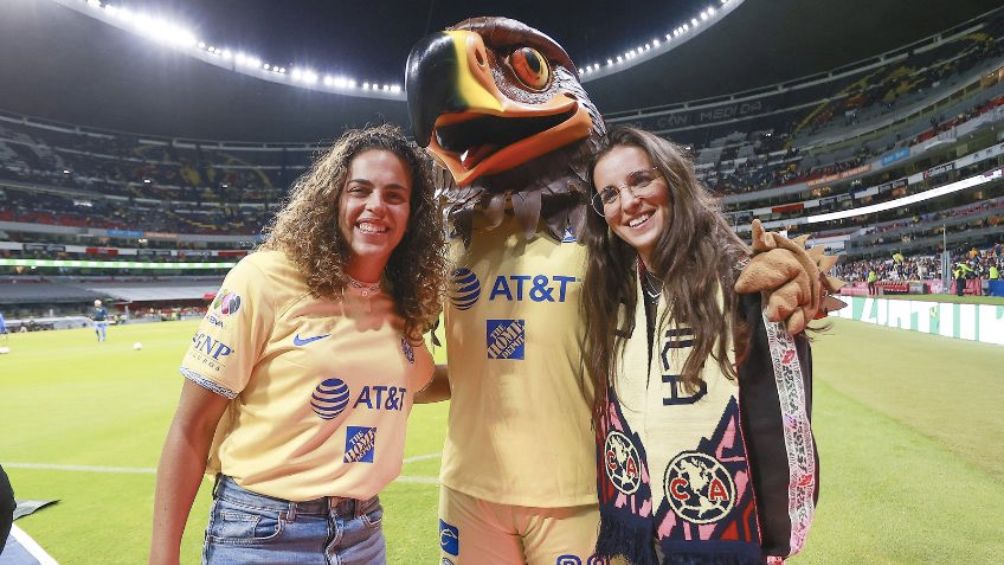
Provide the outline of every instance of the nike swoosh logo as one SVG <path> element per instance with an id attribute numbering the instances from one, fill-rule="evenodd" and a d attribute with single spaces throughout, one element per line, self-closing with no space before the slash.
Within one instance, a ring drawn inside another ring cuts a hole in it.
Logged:
<path id="1" fill-rule="evenodd" d="M 327 337 L 332 334 L 326 334 L 305 338 L 301 338 L 298 333 L 294 337 L 293 344 L 298 347 L 306 345 L 313 342 Z"/>

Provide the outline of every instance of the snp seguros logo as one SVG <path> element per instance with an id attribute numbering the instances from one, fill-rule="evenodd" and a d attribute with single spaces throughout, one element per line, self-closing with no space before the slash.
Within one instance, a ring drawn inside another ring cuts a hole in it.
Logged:
<path id="1" fill-rule="evenodd" d="M 222 363 L 226 357 L 233 353 L 234 349 L 220 340 L 214 338 L 204 332 L 198 332 L 192 337 L 193 347 L 193 353 L 201 362 L 219 372 Z"/>
<path id="2" fill-rule="evenodd" d="M 495 277 L 488 295 L 488 301 L 492 302 L 497 301 L 519 302 L 528 301 L 539 303 L 552 302 L 563 303 L 567 301 L 570 284 L 580 281 L 574 276 L 537 274 L 500 274 Z M 482 287 L 479 278 L 471 269 L 465 267 L 454 270 L 451 276 L 450 301 L 458 310 L 467 310 L 474 306 L 481 297 Z"/>

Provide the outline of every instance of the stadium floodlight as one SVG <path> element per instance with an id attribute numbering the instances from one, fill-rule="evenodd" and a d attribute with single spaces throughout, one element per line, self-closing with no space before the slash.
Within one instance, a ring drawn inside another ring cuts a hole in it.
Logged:
<path id="1" fill-rule="evenodd" d="M 294 69 L 290 79 L 276 77 L 275 74 L 286 74 L 286 69 L 239 51 L 236 57 L 226 49 L 210 45 L 196 37 L 193 32 L 178 24 L 119 6 L 103 4 L 101 0 L 53 0 L 59 3 L 115 26 L 131 31 L 176 48 L 199 50 L 203 54 L 189 53 L 207 62 L 234 71 L 281 83 L 311 86 L 322 81 L 325 87 L 343 90 L 357 89 L 357 83 L 353 79 L 303 70 Z M 671 49 L 662 45 L 671 43 L 673 39 L 699 26 L 701 21 L 709 21 L 717 12 L 713 5 L 706 8 L 690 21 L 664 34 L 665 40 L 658 37 L 649 42 L 616 56 L 616 62 L 612 57 L 607 59 L 607 67 L 628 62 L 622 68 L 631 67 L 636 59 L 645 59 L 654 46 L 658 52 Z M 399 89 L 387 84 L 372 82 L 363 85 L 362 90 L 395 94 L 390 98 L 399 98 L 403 88 Z M 591 75 L 603 69 L 599 62 L 578 69 L 581 75 Z M 722 5 L 731 4 L 725 10 L 730 11 L 745 1 L 720 0 Z M 214 59 L 220 57 L 227 62 L 235 61 L 233 65 L 226 65 Z M 93 8 L 104 10 L 100 15 L 92 13 Z M 387 95 L 377 95 L 383 99 Z"/>

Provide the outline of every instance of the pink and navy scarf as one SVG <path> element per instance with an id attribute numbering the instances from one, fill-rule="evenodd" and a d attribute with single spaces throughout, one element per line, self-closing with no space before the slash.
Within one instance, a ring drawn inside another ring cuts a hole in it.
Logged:
<path id="1" fill-rule="evenodd" d="M 742 313 L 754 329 L 748 358 L 740 368 L 738 382 L 726 379 L 712 358 L 706 362 L 698 390 L 688 392 L 677 379 L 694 340 L 691 329 L 664 321 L 660 304 L 650 357 L 642 292 L 640 285 L 635 330 L 623 343 L 597 431 L 597 462 L 601 525 L 596 554 L 607 557 L 622 555 L 635 565 L 698 565 L 778 563 L 803 548 L 818 493 L 818 461 L 809 421 L 811 401 L 811 356 L 806 338 L 793 338 L 779 325 L 765 321 L 758 296 L 742 296 Z"/>

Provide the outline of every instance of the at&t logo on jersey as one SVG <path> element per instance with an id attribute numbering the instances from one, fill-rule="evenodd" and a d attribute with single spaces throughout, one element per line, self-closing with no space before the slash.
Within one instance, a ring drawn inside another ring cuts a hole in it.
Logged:
<path id="1" fill-rule="evenodd" d="M 666 468 L 664 484 L 666 498 L 674 512 L 683 519 L 694 524 L 708 524 L 724 518 L 732 509 L 735 503 L 736 490 L 732 477 L 724 466 L 716 458 L 701 452 L 691 451 L 681 453 L 674 458 Z"/>
<path id="2" fill-rule="evenodd" d="M 641 483 L 641 467 L 640 458 L 637 450 L 629 438 L 619 431 L 611 430 L 606 437 L 604 448 L 604 468 L 608 478 L 617 490 L 625 494 L 630 495 L 637 491 Z"/>
<path id="3" fill-rule="evenodd" d="M 568 284 L 578 280 L 573 276 L 553 275 L 551 276 L 541 274 L 537 275 L 499 275 L 494 281 L 489 297 L 489 301 L 501 300 L 514 301 L 529 300 L 533 302 L 565 302 L 567 298 Z"/>
<path id="4" fill-rule="evenodd" d="M 348 405 L 350 398 L 350 390 L 347 384 L 339 378 L 331 378 L 325 380 L 316 387 L 311 398 L 311 407 L 316 414 L 323 419 L 329 420 L 334 418 L 341 414 Z"/>
<path id="5" fill-rule="evenodd" d="M 352 396 L 350 388 L 345 382 L 338 378 L 328 378 L 319 384 L 311 394 L 310 405 L 314 413 L 322 419 L 329 420 L 336 418 L 342 413 L 352 401 Z M 385 385 L 367 385 L 359 388 L 359 393 L 352 405 L 353 410 L 364 407 L 370 410 L 401 411 L 406 407 L 406 397 L 407 391 L 405 387 Z"/>
<path id="6" fill-rule="evenodd" d="M 452 272 L 449 298 L 454 307 L 460 310 L 466 310 L 472 307 L 476 303 L 480 296 L 481 288 L 480 282 L 474 272 L 467 268 L 458 268 Z"/>
<path id="7" fill-rule="evenodd" d="M 488 359 L 503 359 L 524 360 L 524 346 L 526 341 L 524 320 L 509 320 L 505 319 L 497 320 L 488 319 L 487 324 L 487 349 Z"/>
<path id="8" fill-rule="evenodd" d="M 372 463 L 374 458 L 376 427 L 352 426 L 347 426 L 346 430 L 345 453 L 343 461 L 347 463 L 355 462 Z"/>
<path id="9" fill-rule="evenodd" d="M 405 405 L 406 388 L 402 387 L 382 385 L 367 385 L 362 388 L 353 408 L 357 408 L 364 404 L 368 409 L 401 411 Z"/>

